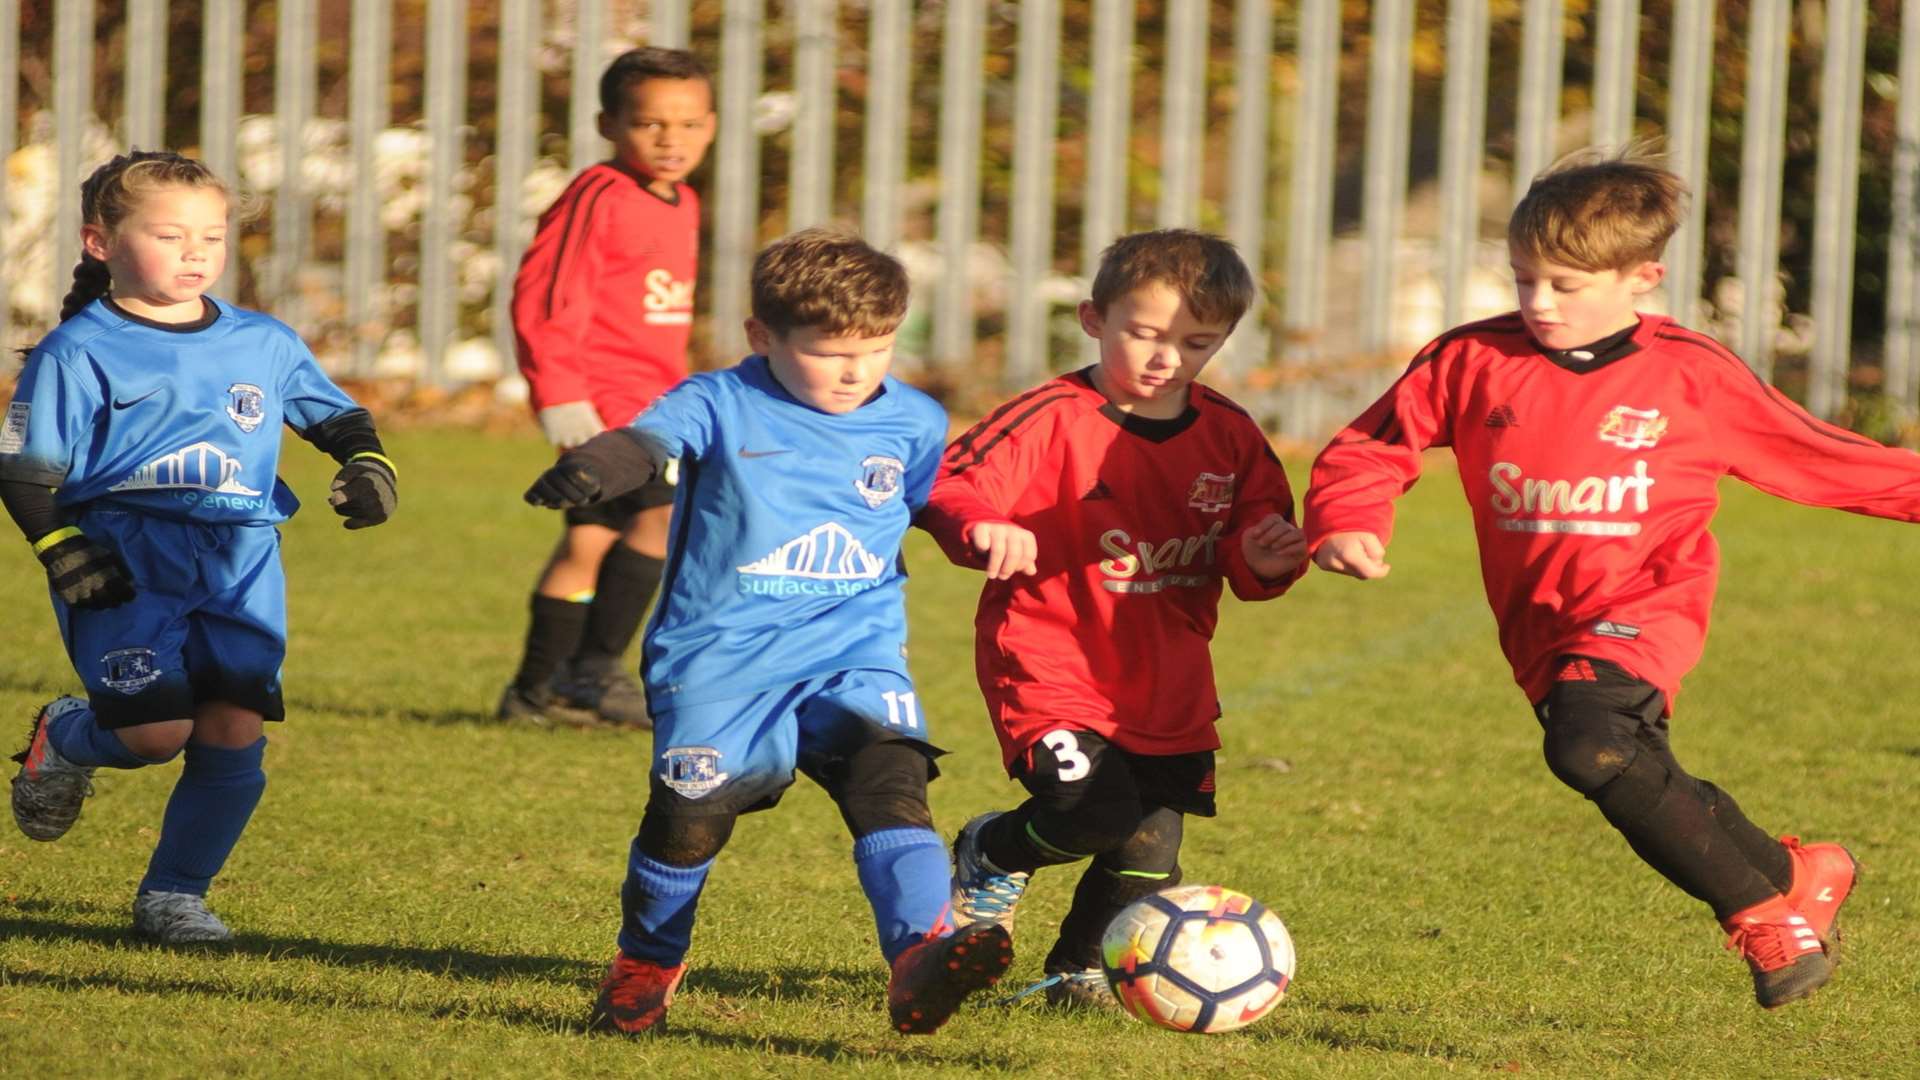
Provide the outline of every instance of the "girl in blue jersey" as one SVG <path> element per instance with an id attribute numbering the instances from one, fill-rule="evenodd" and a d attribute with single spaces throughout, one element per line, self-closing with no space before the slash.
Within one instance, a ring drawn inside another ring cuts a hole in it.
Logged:
<path id="1" fill-rule="evenodd" d="M 276 526 L 299 505 L 275 473 L 282 423 L 341 462 L 329 499 L 350 530 L 384 522 L 396 506 L 395 474 L 367 413 L 330 382 L 290 327 L 206 296 L 227 260 L 229 190 L 206 167 L 174 153 L 135 151 L 101 166 L 83 184 L 82 256 L 56 328 L 30 353 L 0 430 L 0 499 L 46 568 L 60 635 L 88 697 L 61 696 L 38 711 L 12 787 L 12 809 L 18 826 L 33 840 L 54 841 L 76 821 L 96 767 L 134 769 L 185 758 L 132 912 L 135 932 L 166 943 L 225 941 L 232 933 L 205 905 L 204 895 L 241 835 L 265 788 L 263 722 L 284 719 L 279 676 L 285 648 L 284 589 Z"/>

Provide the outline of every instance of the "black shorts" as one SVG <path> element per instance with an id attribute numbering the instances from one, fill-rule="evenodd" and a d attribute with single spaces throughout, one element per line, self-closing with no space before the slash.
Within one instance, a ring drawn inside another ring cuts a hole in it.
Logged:
<path id="1" fill-rule="evenodd" d="M 1170 755 L 1141 755 L 1117 748 L 1096 732 L 1068 727 L 1054 728 L 1030 746 L 1013 764 L 1013 776 L 1035 797 L 1065 808 L 1074 803 L 1089 777 L 1109 778 L 1112 770 L 1123 770 L 1144 807 L 1162 806 L 1192 816 L 1211 817 L 1216 815 L 1214 751 L 1204 751 Z"/>
<path id="2" fill-rule="evenodd" d="M 595 525 L 619 531 L 624 529 L 632 517 L 645 510 L 671 505 L 674 499 L 675 486 L 663 477 L 656 475 L 653 480 L 639 488 L 623 495 L 584 507 L 569 508 L 563 512 L 567 526 Z"/>

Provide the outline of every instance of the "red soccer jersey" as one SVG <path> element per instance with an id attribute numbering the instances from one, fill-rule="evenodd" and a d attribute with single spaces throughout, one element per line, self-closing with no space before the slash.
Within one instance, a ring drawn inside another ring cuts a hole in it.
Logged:
<path id="1" fill-rule="evenodd" d="M 1393 500 L 1417 480 L 1423 448 L 1451 445 L 1475 524 L 1485 591 L 1516 681 L 1536 703 L 1552 689 L 1554 656 L 1570 652 L 1609 659 L 1672 696 L 1702 653 L 1720 560 L 1708 524 L 1718 505 L 1718 480 L 1729 474 L 1783 499 L 1889 518 L 1920 521 L 1920 455 L 1889 447 L 1815 419 L 1763 381 L 1722 344 L 1662 317 L 1644 315 L 1628 342 L 1591 362 L 1562 364 L 1539 351 L 1515 313 L 1456 328 L 1425 348 L 1402 377 L 1323 451 L 1314 465 L 1305 511 L 1309 543 L 1316 548 L 1332 532 L 1359 530 L 1390 538 Z"/>
<path id="2" fill-rule="evenodd" d="M 512 308 L 519 367 L 530 386 L 532 408 L 590 399 L 608 427 L 626 424 L 653 399 L 686 376 L 698 247 L 699 199 L 690 185 L 677 184 L 674 202 L 648 191 L 646 178 L 610 160 L 585 169 L 542 216 L 515 278 Z"/>
<path id="3" fill-rule="evenodd" d="M 1160 755 L 1210 750 L 1220 745 L 1213 723 L 1220 714 L 1209 653 L 1223 577 L 1242 599 L 1266 599 L 1283 594 L 1300 572 L 1278 582 L 1260 581 L 1245 564 L 1239 534 L 1273 512 L 1293 520 L 1293 498 L 1283 470 L 1255 421 L 1221 394 L 1195 384 L 1186 413 L 1169 421 L 1138 418 L 1113 408 L 1082 371 L 1059 377 L 1012 399 L 949 446 L 928 505 L 918 520 L 960 566 L 979 567 L 983 561 L 968 541 L 972 526 L 1011 521 L 1036 534 L 1037 574 L 985 583 L 976 618 L 976 670 L 1008 765 L 1039 737 L 1061 725 L 1096 732 L 1126 751 Z"/>

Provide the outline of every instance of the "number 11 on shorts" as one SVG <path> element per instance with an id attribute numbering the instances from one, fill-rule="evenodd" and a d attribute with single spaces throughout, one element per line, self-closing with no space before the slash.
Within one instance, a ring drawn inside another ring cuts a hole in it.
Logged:
<path id="1" fill-rule="evenodd" d="M 888 725 L 897 728 L 903 728 L 907 730 L 918 730 L 920 725 L 917 713 L 916 696 L 914 691 L 902 692 L 889 690 L 881 694 L 888 707 Z"/>

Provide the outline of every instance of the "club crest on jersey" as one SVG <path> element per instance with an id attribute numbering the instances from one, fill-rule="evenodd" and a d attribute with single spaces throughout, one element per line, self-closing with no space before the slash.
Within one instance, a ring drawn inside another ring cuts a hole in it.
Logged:
<path id="1" fill-rule="evenodd" d="M 686 798 L 698 799 L 716 789 L 729 778 L 728 774 L 720 770 L 719 761 L 723 754 L 715 748 L 704 746 L 671 747 L 663 753 L 665 769 L 659 776 L 667 786 Z"/>
<path id="2" fill-rule="evenodd" d="M 260 427 L 265 418 L 264 393 L 259 386 L 248 383 L 233 383 L 228 389 L 229 400 L 226 410 L 227 414 L 243 432 L 251 433 Z"/>
<path id="3" fill-rule="evenodd" d="M 870 508 L 877 509 L 899 493 L 905 466 L 898 458 L 882 455 L 870 455 L 861 461 L 861 475 L 854 485 Z"/>
<path id="4" fill-rule="evenodd" d="M 1653 447 L 1668 429 L 1669 419 L 1660 415 L 1658 409 L 1641 410 L 1621 405 L 1610 410 L 1600 423 L 1598 433 L 1600 440 L 1628 449 L 1639 449 Z"/>
<path id="5" fill-rule="evenodd" d="M 3 424 L 0 422 L 0 454 L 19 454 L 24 449 L 30 413 L 30 404 L 22 401 L 10 402 Z"/>
<path id="6" fill-rule="evenodd" d="M 147 648 L 137 647 L 111 651 L 103 655 L 101 662 L 105 685 L 123 694 L 133 694 L 147 687 L 160 677 L 153 650 Z"/>
<path id="7" fill-rule="evenodd" d="M 1188 496 L 1188 505 L 1205 513 L 1215 513 L 1224 510 L 1231 505 L 1234 496 L 1235 474 L 1229 473 L 1224 475 L 1200 472 L 1194 481 Z"/>

